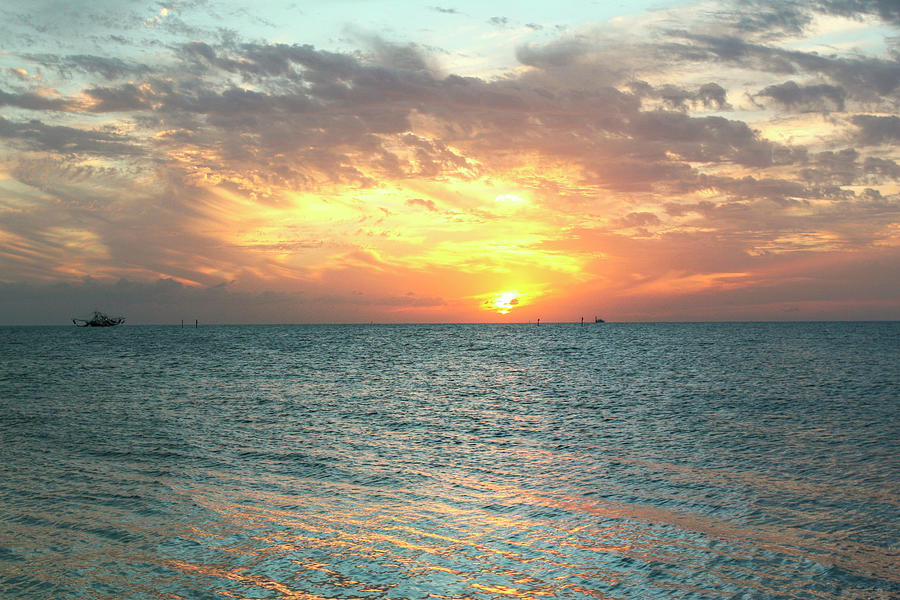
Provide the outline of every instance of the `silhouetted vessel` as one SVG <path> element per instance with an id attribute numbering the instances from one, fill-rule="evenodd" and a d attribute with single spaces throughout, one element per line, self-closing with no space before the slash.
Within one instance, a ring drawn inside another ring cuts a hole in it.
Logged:
<path id="1" fill-rule="evenodd" d="M 125 317 L 111 317 L 99 311 L 95 311 L 90 319 L 82 319 L 74 318 L 72 319 L 74 324 L 79 327 L 110 327 L 119 325 L 125 322 Z"/>
<path id="2" fill-rule="evenodd" d="M 606 322 L 604 320 L 600 318 L 595 316 L 595 323 L 602 323 Z"/>

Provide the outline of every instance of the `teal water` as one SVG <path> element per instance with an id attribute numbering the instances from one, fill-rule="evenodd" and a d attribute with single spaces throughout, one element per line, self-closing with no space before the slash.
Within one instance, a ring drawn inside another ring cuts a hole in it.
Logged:
<path id="1" fill-rule="evenodd" d="M 900 323 L 609 324 L 597 325 L 272 326 L 68 328 L 0 328 L 0 597 L 17 599 L 372 598 L 545 599 L 789 598 L 882 600 L 900 598 Z"/>

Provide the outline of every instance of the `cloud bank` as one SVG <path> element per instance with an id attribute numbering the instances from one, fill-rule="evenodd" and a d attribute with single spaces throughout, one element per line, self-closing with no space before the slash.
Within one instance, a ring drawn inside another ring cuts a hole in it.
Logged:
<path id="1" fill-rule="evenodd" d="M 265 41 L 189 25 L 174 12 L 122 26 L 98 26 L 98 43 L 117 52 L 89 54 L 53 44 L 33 16 L 14 14 L 33 51 L 6 53 L 0 78 L 0 259 L 1 303 L 10 322 L 33 322 L 27 311 L 37 305 L 54 322 L 65 322 L 67 313 L 113 302 L 140 321 L 172 321 L 159 307 L 204 307 L 201 321 L 467 321 L 495 318 L 481 309 L 485 295 L 515 289 L 523 300 L 508 317 L 571 320 L 598 312 L 619 319 L 900 318 L 896 273 L 900 266 L 899 121 L 900 55 L 893 43 L 900 17 L 889 2 L 762 3 L 686 6 L 628 21 L 583 27 L 536 41 L 513 41 L 508 48 L 519 64 L 500 76 L 459 75 L 426 40 L 399 42 L 364 33 L 353 50 L 325 50 L 306 43 Z M 128 42 L 129 32 L 166 26 L 164 43 Z M 840 30 L 859 31 L 859 43 L 846 49 L 825 43 Z M 434 6 L 429 11 L 457 25 L 463 13 Z M 498 16 L 488 27 L 515 30 L 514 19 Z"/>

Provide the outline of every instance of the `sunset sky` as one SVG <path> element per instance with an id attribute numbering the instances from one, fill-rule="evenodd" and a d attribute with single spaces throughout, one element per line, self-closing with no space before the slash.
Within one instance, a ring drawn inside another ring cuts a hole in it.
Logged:
<path id="1" fill-rule="evenodd" d="M 96 309 L 127 316 L 129 323 L 210 323 L 575 321 L 599 316 L 614 321 L 900 319 L 900 4 L 887 0 L 695 2 L 545 2 L 235 1 L 34 0 L 0 3 L 0 324 L 63 323 Z"/>

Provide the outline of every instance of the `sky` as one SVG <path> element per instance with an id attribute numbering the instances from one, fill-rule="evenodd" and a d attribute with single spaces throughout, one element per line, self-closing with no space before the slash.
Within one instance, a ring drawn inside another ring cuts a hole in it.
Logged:
<path id="1" fill-rule="evenodd" d="M 0 3 L 0 324 L 63 324 L 98 309 L 141 323 L 475 322 L 577 321 L 598 316 L 611 321 L 900 320 L 900 4 L 896 0 L 560 2 L 240 1 L 35 0 Z"/>

